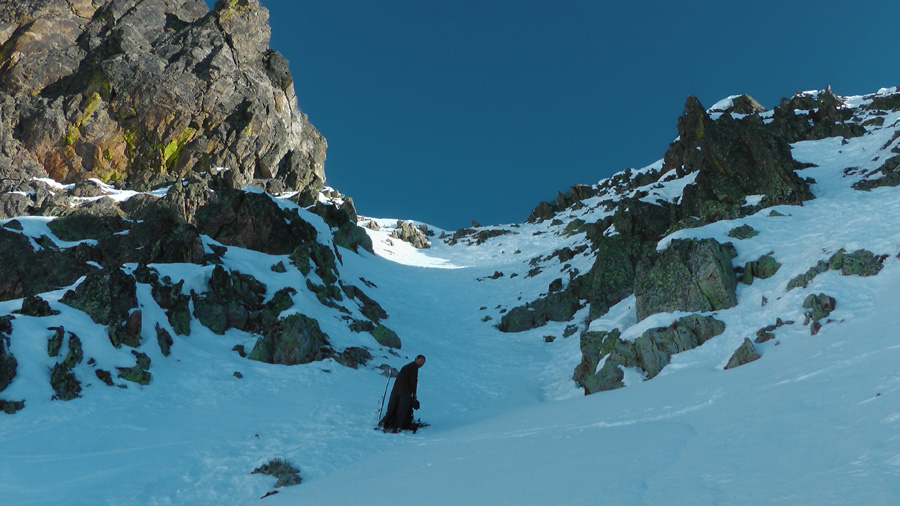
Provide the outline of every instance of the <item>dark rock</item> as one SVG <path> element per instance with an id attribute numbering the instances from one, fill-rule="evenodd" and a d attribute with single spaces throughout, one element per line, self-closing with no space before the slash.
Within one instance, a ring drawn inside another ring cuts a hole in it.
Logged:
<path id="1" fill-rule="evenodd" d="M 136 364 L 130 368 L 118 367 L 118 377 L 125 380 L 142 385 L 148 385 L 152 379 L 152 375 L 149 371 L 151 360 L 146 354 L 133 350 L 132 353 L 135 356 Z"/>
<path id="2" fill-rule="evenodd" d="M 14 414 L 18 411 L 24 409 L 25 405 L 25 401 L 12 401 L 0 400 L 0 410 L 7 414 Z"/>
<path id="3" fill-rule="evenodd" d="M 345 366 L 355 369 L 360 365 L 364 365 L 373 358 L 370 352 L 364 348 L 356 347 L 349 347 L 334 357 L 336 361 Z"/>
<path id="4" fill-rule="evenodd" d="M 82 348 L 80 338 L 69 332 L 68 349 L 68 353 L 64 360 L 54 365 L 51 370 L 50 381 L 52 387 L 56 394 L 54 398 L 65 401 L 72 400 L 80 396 L 82 389 L 81 385 L 72 371 L 76 364 L 80 363 L 83 358 Z"/>
<path id="5" fill-rule="evenodd" d="M 775 135 L 789 143 L 805 140 L 816 140 L 835 136 L 850 137 L 857 137 L 867 133 L 863 127 L 855 123 L 847 122 L 853 115 L 853 111 L 845 107 L 840 98 L 833 94 L 830 90 L 813 94 L 805 93 L 797 94 L 790 98 L 783 98 L 779 106 L 774 109 L 772 122 L 767 126 Z"/>
<path id="6" fill-rule="evenodd" d="M 549 321 L 568 322 L 583 305 L 575 293 L 574 287 L 571 285 L 565 290 L 551 294 L 547 297 L 530 302 L 512 309 L 504 315 L 497 327 L 501 332 L 519 332 L 543 326 Z"/>
<path id="7" fill-rule="evenodd" d="M 730 358 L 724 369 L 730 369 L 741 366 L 761 358 L 749 338 L 745 338 L 742 344 L 734 353 Z"/>
<path id="8" fill-rule="evenodd" d="M 302 480 L 299 475 L 300 471 L 288 462 L 278 459 L 273 460 L 253 470 L 250 474 L 264 474 L 278 478 L 274 488 L 279 488 L 283 486 L 290 486 L 300 484 Z"/>
<path id="9" fill-rule="evenodd" d="M 126 274 L 119 268 L 105 268 L 88 274 L 83 282 L 74 290 L 68 290 L 59 301 L 87 313 L 96 323 L 108 325 L 121 323 L 128 319 L 132 308 L 137 307 L 136 288 L 136 283 L 133 277 Z"/>
<path id="10" fill-rule="evenodd" d="M 789 143 L 764 125 L 758 116 L 751 116 L 739 122 L 727 114 L 713 122 L 696 97 L 688 97 L 683 116 L 678 121 L 679 138 L 671 144 L 664 157 L 663 174 L 674 170 L 679 174 L 687 174 L 698 171 L 694 184 L 685 187 L 678 211 L 681 220 L 700 218 L 699 225 L 725 219 L 735 219 L 762 208 L 783 204 L 796 205 L 813 198 L 806 182 L 796 175 Z M 758 206 L 747 206 L 745 198 L 750 195 L 764 195 Z"/>
<path id="11" fill-rule="evenodd" d="M 65 330 L 63 326 L 52 328 L 47 329 L 55 331 L 48 339 L 48 356 L 55 357 L 59 355 L 59 352 L 62 346 L 65 334 Z"/>
<path id="12" fill-rule="evenodd" d="M 654 313 L 679 311 L 694 312 L 706 312 L 733 307 L 737 302 L 735 290 L 737 281 L 731 261 L 735 254 L 731 244 L 722 245 L 713 239 L 673 240 L 665 250 L 639 263 L 635 272 L 635 289 L 637 316 L 639 321 Z"/>
<path id="13" fill-rule="evenodd" d="M 375 325 L 372 321 L 366 320 L 353 320 L 349 325 L 349 329 L 354 332 L 358 333 L 363 332 L 371 332 L 375 330 Z"/>
<path id="14" fill-rule="evenodd" d="M 296 313 L 282 319 L 265 332 L 262 338 L 259 338 L 249 355 L 250 359 L 268 363 L 290 365 L 309 363 L 321 359 L 325 356 L 323 349 L 328 346 L 327 336 L 322 332 L 317 321 L 302 314 Z"/>
<path id="15" fill-rule="evenodd" d="M 83 276 L 94 270 L 94 268 L 75 260 L 51 247 L 46 247 L 37 251 L 33 248 L 29 239 L 22 234 L 0 227 L 0 270 L 3 274 L 0 278 L 0 301 L 20 298 L 49 291 L 70 285 Z"/>
<path id="16" fill-rule="evenodd" d="M 48 302 L 44 300 L 40 297 L 35 295 L 25 297 L 21 308 L 17 313 L 29 316 L 38 317 L 45 317 L 59 314 L 61 312 L 54 310 L 52 310 Z"/>
<path id="17" fill-rule="evenodd" d="M 12 331 L 11 321 L 14 317 L 7 315 L 0 317 L 0 391 L 5 390 L 15 377 L 17 372 L 18 362 L 9 350 L 9 335 Z"/>
<path id="18" fill-rule="evenodd" d="M 209 283 L 210 290 L 201 294 L 193 294 L 194 315 L 202 324 L 217 334 L 223 334 L 228 328 L 235 328 L 241 330 L 253 330 L 257 322 L 254 318 L 254 313 L 262 309 L 266 286 L 251 276 L 234 271 L 228 272 L 222 266 L 218 265 L 213 270 Z"/>
<path id="19" fill-rule="evenodd" d="M 157 335 L 157 341 L 163 356 L 169 356 L 171 352 L 171 348 L 174 342 L 170 334 L 167 330 L 163 328 L 157 323 L 155 327 Z"/>
<path id="20" fill-rule="evenodd" d="M 804 313 L 806 319 L 805 324 L 813 323 L 818 324 L 820 320 L 829 316 L 836 306 L 836 299 L 823 293 L 816 294 L 810 294 L 804 301 L 803 306 L 806 310 Z M 814 327 L 812 334 L 816 334 L 820 326 Z"/>
<path id="21" fill-rule="evenodd" d="M 198 209 L 194 215 L 198 231 L 225 245 L 240 247 L 275 255 L 291 254 L 302 243 L 314 243 L 317 233 L 314 227 L 300 218 L 296 213 L 291 213 L 282 209 L 267 194 L 251 193 L 234 190 L 219 190 L 209 202 Z"/>
<path id="22" fill-rule="evenodd" d="M 109 386 L 114 386 L 115 384 L 113 380 L 110 372 L 102 369 L 97 369 L 95 372 L 96 377 L 105 384 Z"/>
<path id="23" fill-rule="evenodd" d="M 142 322 L 142 314 L 141 310 L 136 310 L 131 313 L 125 322 L 113 323 L 108 326 L 108 334 L 110 341 L 115 348 L 120 348 L 122 344 L 134 348 L 140 347 Z"/>
<path id="24" fill-rule="evenodd" d="M 739 240 L 748 239 L 759 235 L 759 232 L 754 229 L 750 225 L 745 224 L 728 231 L 728 237 L 734 238 Z"/>
<path id="25" fill-rule="evenodd" d="M 829 265 L 832 270 L 840 270 L 842 275 L 847 276 L 852 275 L 856 275 L 865 277 L 877 275 L 883 267 L 883 263 L 888 255 L 876 255 L 869 251 L 861 249 L 849 254 L 841 248 L 829 261 Z"/>
<path id="26" fill-rule="evenodd" d="M 748 262 L 744 268 L 742 275 L 742 281 L 747 284 L 752 284 L 754 279 L 767 279 L 773 276 L 781 266 L 771 255 L 764 255 L 757 260 Z"/>

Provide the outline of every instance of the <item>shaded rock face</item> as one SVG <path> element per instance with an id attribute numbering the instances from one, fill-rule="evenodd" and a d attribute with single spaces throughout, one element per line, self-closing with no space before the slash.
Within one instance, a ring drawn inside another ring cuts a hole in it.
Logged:
<path id="1" fill-rule="evenodd" d="M 736 292 L 737 278 L 730 260 L 737 255 L 730 243 L 723 246 L 714 239 L 692 240 L 674 240 L 666 250 L 641 262 L 636 269 L 635 280 L 636 309 L 638 321 L 658 312 L 693 311 L 705 312 L 732 307 L 737 304 Z"/>
<path id="2" fill-rule="evenodd" d="M 76 261 L 56 249 L 50 241 L 44 241 L 44 247 L 36 252 L 30 240 L 22 234 L 0 227 L 0 270 L 3 274 L 0 278 L 0 300 L 9 300 L 32 295 L 72 284 L 80 277 L 95 269 Z"/>
<path id="3" fill-rule="evenodd" d="M 713 122 L 697 98 L 692 96 L 687 99 L 684 112 L 677 122 L 679 138 L 671 144 L 664 157 L 663 174 L 673 170 L 682 175 L 699 171 L 694 184 L 686 187 L 680 207 L 680 218 L 700 217 L 701 224 L 740 217 L 761 207 L 784 204 L 796 205 L 813 198 L 806 182 L 794 173 L 795 163 L 791 155 L 789 143 L 779 136 L 756 115 L 737 120 L 727 113 Z M 764 195 L 758 206 L 745 206 L 748 195 Z"/>
<path id="4" fill-rule="evenodd" d="M 231 167 L 230 183 L 237 189 L 253 178 L 278 180 L 284 189 L 322 188 L 326 141 L 299 110 L 286 58 L 269 48 L 268 11 L 256 0 L 220 1 L 212 12 L 202 0 L 108 0 L 96 2 L 55 0 L 24 0 L 0 5 L 0 169 L 0 176 L 15 179 L 46 175 L 64 183 L 91 177 L 131 183 L 137 190 L 160 184 L 192 171 L 202 172 L 218 166 Z"/>

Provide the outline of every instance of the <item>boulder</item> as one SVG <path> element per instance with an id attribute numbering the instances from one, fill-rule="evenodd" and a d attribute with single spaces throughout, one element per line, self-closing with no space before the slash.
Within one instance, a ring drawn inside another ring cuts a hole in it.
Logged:
<path id="1" fill-rule="evenodd" d="M 371 333 L 378 343 L 389 348 L 400 349 L 401 347 L 401 341 L 396 332 L 381 324 L 378 324 L 371 332 Z"/>
<path id="2" fill-rule="evenodd" d="M 730 261 L 736 254 L 730 242 L 723 245 L 714 239 L 672 240 L 668 248 L 640 262 L 635 270 L 635 288 L 637 317 L 639 321 L 654 313 L 679 311 L 692 312 L 706 312 L 733 307 L 737 304 L 736 291 L 737 279 Z"/>
<path id="3" fill-rule="evenodd" d="M 771 255 L 764 255 L 758 259 L 747 263 L 743 269 L 741 281 L 749 285 L 755 279 L 767 279 L 773 276 L 781 266 Z"/>
<path id="4" fill-rule="evenodd" d="M 282 319 L 265 331 L 263 337 L 259 338 L 249 355 L 250 359 L 268 363 L 287 365 L 304 364 L 323 359 L 327 354 L 326 349 L 329 345 L 327 337 L 321 330 L 317 321 L 302 314 L 296 313 Z"/>
<path id="5" fill-rule="evenodd" d="M 74 290 L 68 290 L 59 301 L 87 313 L 94 322 L 105 325 L 120 324 L 128 319 L 132 309 L 137 306 L 136 287 L 135 279 L 118 268 L 106 268 L 89 273 L 83 282 Z"/>
<path id="6" fill-rule="evenodd" d="M 759 354 L 756 350 L 753 344 L 749 338 L 745 338 L 742 344 L 734 353 L 730 358 L 724 369 L 729 369 L 741 366 L 761 358 Z"/>

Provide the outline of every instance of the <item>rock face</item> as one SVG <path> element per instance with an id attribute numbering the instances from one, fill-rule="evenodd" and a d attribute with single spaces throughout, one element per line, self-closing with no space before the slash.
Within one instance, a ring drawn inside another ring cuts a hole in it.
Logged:
<path id="1" fill-rule="evenodd" d="M 635 291 L 638 321 L 654 313 L 681 311 L 711 311 L 732 307 L 737 304 L 736 292 L 737 279 L 730 260 L 736 255 L 730 244 L 723 245 L 712 239 L 697 240 L 674 240 L 665 251 L 640 263 L 635 274 Z"/>
<path id="2" fill-rule="evenodd" d="M 61 182 L 74 182 L 91 176 L 108 182 L 124 182 L 140 190 L 171 181 L 190 172 L 204 172 L 219 166 L 231 168 L 228 178 L 232 187 L 239 188 L 254 178 L 276 180 L 286 189 L 322 188 L 326 142 L 298 108 L 287 60 L 269 47 L 268 11 L 256 0 L 220 0 L 212 12 L 202 0 L 23 0 L 0 5 L 0 179 L 19 180 L 34 176 L 50 177 Z M 3 207 L 20 205 L 7 200 Z"/>

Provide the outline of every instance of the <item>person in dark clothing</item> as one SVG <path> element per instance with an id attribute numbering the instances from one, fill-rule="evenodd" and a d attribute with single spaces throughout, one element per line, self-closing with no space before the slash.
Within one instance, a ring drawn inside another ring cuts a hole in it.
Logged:
<path id="1" fill-rule="evenodd" d="M 383 427 L 385 432 L 391 431 L 395 433 L 403 429 L 404 424 L 411 418 L 413 404 L 416 400 L 418 369 L 422 367 L 427 359 L 422 355 L 418 355 L 413 362 L 408 363 L 401 368 L 392 389 L 386 414 L 379 422 L 379 426 Z"/>

